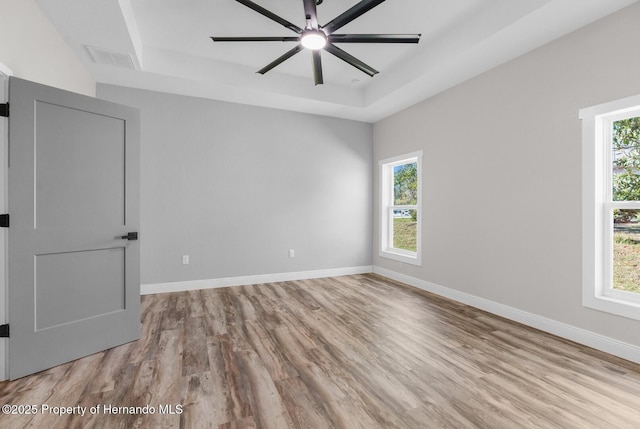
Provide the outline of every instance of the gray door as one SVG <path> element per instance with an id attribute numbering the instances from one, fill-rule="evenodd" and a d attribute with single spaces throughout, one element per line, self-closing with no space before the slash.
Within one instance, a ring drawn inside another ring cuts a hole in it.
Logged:
<path id="1" fill-rule="evenodd" d="M 131 232 L 139 232 L 139 111 L 127 107 L 10 77 L 9 86 L 10 117 L 9 126 L 8 209 L 10 216 L 8 235 L 8 315 L 10 327 L 9 352 L 9 377 L 13 379 L 140 338 L 139 241 L 121 238 Z"/>

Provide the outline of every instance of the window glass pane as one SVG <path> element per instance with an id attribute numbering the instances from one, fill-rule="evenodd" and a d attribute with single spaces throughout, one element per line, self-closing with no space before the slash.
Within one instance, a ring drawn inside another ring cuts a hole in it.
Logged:
<path id="1" fill-rule="evenodd" d="M 417 163 L 415 162 L 395 166 L 393 170 L 394 176 L 394 201 L 393 205 L 417 205 L 417 192 L 418 188 L 417 173 Z"/>
<path id="2" fill-rule="evenodd" d="M 623 290 L 631 292 L 640 293 L 640 222 L 638 222 L 638 215 L 640 215 L 640 210 L 614 210 L 613 259 L 613 279 L 612 288 L 619 290 Z"/>
<path id="3" fill-rule="evenodd" d="M 413 209 L 393 209 L 393 247 L 397 249 L 401 249 L 415 252 L 417 249 L 417 210 Z"/>
<path id="4" fill-rule="evenodd" d="M 612 171 L 613 175 L 612 180 L 613 185 L 612 196 L 614 201 L 629 201 L 640 200 L 640 116 L 613 122 L 612 147 Z"/>

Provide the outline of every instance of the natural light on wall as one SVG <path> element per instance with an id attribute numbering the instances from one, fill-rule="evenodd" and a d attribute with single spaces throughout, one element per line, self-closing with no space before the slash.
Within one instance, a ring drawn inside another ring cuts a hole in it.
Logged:
<path id="1" fill-rule="evenodd" d="M 580 110 L 583 128 L 583 302 L 585 306 L 640 320 L 640 96 L 636 96 Z"/>

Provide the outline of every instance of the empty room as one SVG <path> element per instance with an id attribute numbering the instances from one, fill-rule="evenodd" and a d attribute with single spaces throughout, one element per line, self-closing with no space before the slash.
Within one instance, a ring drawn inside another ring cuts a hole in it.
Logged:
<path id="1" fill-rule="evenodd" d="M 2 0 L 0 10 L 0 428 L 180 428 L 251 429 L 576 428 L 640 428 L 640 1 L 628 0 Z"/>

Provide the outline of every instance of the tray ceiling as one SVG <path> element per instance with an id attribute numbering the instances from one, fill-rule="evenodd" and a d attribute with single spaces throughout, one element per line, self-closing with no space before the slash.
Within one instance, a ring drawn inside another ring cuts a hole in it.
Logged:
<path id="1" fill-rule="evenodd" d="M 340 33 L 422 33 L 420 44 L 343 44 L 343 49 L 381 72 L 372 78 L 329 54 L 322 52 L 325 85 L 313 86 L 310 51 L 302 52 L 263 76 L 256 72 L 295 45 L 287 42 L 249 43 L 213 43 L 209 36 L 290 36 L 294 33 L 233 0 L 35 0 L 87 68 L 97 82 L 374 122 L 570 32 L 636 1 L 628 0 L 388 0 L 342 28 Z M 305 24 L 302 0 L 254 0 L 255 2 L 301 27 Z M 318 7 L 318 22 L 324 24 L 355 4 L 359 0 L 325 0 Z"/>

